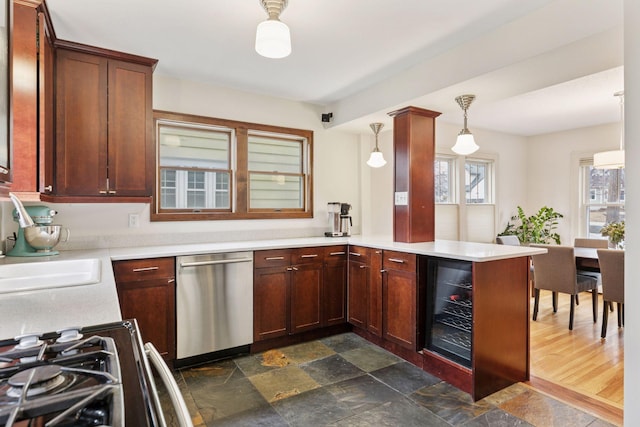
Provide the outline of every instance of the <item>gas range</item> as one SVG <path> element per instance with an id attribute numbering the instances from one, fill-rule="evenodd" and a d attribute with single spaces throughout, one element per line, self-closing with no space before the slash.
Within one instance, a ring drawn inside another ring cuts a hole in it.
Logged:
<path id="1" fill-rule="evenodd" d="M 133 320 L 82 328 L 71 328 L 53 333 L 24 335 L 0 342 L 0 425 L 11 426 L 156 426 L 164 423 L 152 378 L 139 335 L 136 322 Z"/>

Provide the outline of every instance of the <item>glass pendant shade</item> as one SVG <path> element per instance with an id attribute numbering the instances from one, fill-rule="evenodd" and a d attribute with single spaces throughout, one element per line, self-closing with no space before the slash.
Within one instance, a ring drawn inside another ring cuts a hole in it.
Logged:
<path id="1" fill-rule="evenodd" d="M 593 159 L 594 163 L 594 168 L 601 169 L 615 169 L 624 168 L 625 164 L 625 150 L 614 150 L 612 151 L 600 152 L 595 154 Z"/>
<path id="2" fill-rule="evenodd" d="M 378 168 L 383 166 L 387 163 L 383 156 L 382 152 L 375 150 L 371 153 L 369 160 L 367 161 L 367 165 L 374 168 Z"/>
<path id="3" fill-rule="evenodd" d="M 383 166 L 387 163 L 383 156 L 378 147 L 378 136 L 379 132 L 382 128 L 384 126 L 383 123 L 373 123 L 369 125 L 375 135 L 375 147 L 370 156 L 369 160 L 367 161 L 367 165 L 374 168 L 378 168 Z"/>
<path id="4" fill-rule="evenodd" d="M 456 97 L 455 100 L 464 112 L 464 123 L 463 128 L 458 135 L 455 145 L 450 149 L 458 155 L 468 155 L 473 153 L 479 149 L 479 147 L 475 142 L 473 135 L 467 128 L 467 111 L 470 105 L 475 100 L 475 95 L 469 94 Z"/>
<path id="5" fill-rule="evenodd" d="M 614 96 L 618 96 L 620 100 L 620 124 L 621 122 L 620 131 L 620 150 L 615 150 L 595 153 L 593 159 L 593 167 L 599 169 L 619 169 L 625 167 L 624 133 L 624 91 L 615 92 Z"/>
<path id="6" fill-rule="evenodd" d="M 269 58 L 278 59 L 288 56 L 291 52 L 291 45 L 290 32 L 288 26 L 279 20 L 274 19 L 270 19 L 260 23 L 257 28 L 256 34 L 255 47 L 256 52 L 262 56 Z"/>
<path id="7" fill-rule="evenodd" d="M 479 149 L 479 146 L 475 142 L 473 135 L 467 129 L 467 133 L 460 132 L 457 138 L 456 143 L 452 148 L 452 151 L 459 155 L 468 155 L 473 153 Z"/>

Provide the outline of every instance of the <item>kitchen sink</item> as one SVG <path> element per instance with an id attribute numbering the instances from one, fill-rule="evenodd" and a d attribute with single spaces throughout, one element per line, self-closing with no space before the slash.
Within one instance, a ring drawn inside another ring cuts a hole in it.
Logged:
<path id="1" fill-rule="evenodd" d="M 0 294 L 27 291 L 96 284 L 101 281 L 101 259 L 82 259 L 80 260 L 67 260 L 10 264 L 0 265 Z"/>

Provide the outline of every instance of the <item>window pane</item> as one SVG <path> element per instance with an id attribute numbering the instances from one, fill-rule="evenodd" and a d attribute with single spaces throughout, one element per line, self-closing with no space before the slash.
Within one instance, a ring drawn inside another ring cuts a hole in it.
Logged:
<path id="1" fill-rule="evenodd" d="M 163 209 L 230 209 L 230 156 L 232 132 L 228 129 L 197 125 L 188 125 L 180 126 L 170 123 L 161 122 L 158 127 L 161 179 L 160 204 Z"/>
<path id="2" fill-rule="evenodd" d="M 597 238 L 601 238 L 601 229 L 606 223 L 625 221 L 625 209 L 624 205 L 625 201 L 625 176 L 624 169 L 612 169 L 608 170 L 595 168 L 591 165 L 587 165 L 582 167 L 585 173 L 584 201 L 585 205 L 587 234 L 588 237 Z"/>
<path id="3" fill-rule="evenodd" d="M 291 176 L 272 174 L 250 173 L 250 209 L 295 209 L 304 207 L 303 198 L 303 181 L 301 176 Z"/>
<path id="4" fill-rule="evenodd" d="M 176 208 L 176 170 L 166 170 L 162 169 L 161 172 L 161 208 Z"/>
<path id="5" fill-rule="evenodd" d="M 489 185 L 488 164 L 485 162 L 473 162 L 467 161 L 465 164 L 465 183 L 466 203 L 490 203 L 489 194 Z"/>
<path id="6" fill-rule="evenodd" d="M 263 172 L 302 173 L 302 163 L 303 149 L 301 141 L 283 139 L 279 139 L 254 135 L 249 135 L 248 160 L 248 171 Z"/>
<path id="7" fill-rule="evenodd" d="M 434 183 L 435 203 L 454 203 L 453 196 L 452 167 L 452 159 L 436 159 L 434 162 Z"/>

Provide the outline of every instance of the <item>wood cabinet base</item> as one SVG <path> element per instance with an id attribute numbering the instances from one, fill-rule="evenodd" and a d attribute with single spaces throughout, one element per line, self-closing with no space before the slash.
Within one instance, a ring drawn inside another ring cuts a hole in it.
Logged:
<path id="1" fill-rule="evenodd" d="M 301 343 L 337 334 L 349 332 L 351 331 L 351 325 L 344 323 L 343 324 L 322 328 L 312 330 L 295 334 L 269 339 L 254 342 L 251 346 L 250 351 L 252 354 L 276 348 L 278 348 Z"/>

